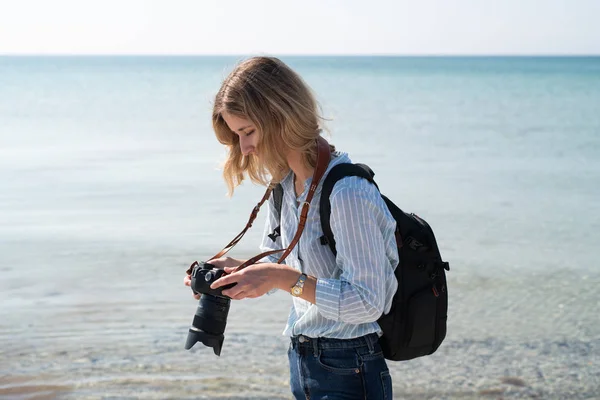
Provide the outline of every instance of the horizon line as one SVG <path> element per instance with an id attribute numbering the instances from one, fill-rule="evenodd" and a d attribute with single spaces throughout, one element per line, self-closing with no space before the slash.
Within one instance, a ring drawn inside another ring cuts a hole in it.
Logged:
<path id="1" fill-rule="evenodd" d="M 159 53 L 4 53 L 0 52 L 0 57 L 247 57 L 258 56 L 295 57 L 388 57 L 405 57 L 409 58 L 426 57 L 532 57 L 600 57 L 600 53 L 480 53 L 476 54 L 472 53 L 275 53 L 267 53 L 263 52 L 259 53 L 252 52 L 244 53 L 175 53 L 171 54 Z"/>

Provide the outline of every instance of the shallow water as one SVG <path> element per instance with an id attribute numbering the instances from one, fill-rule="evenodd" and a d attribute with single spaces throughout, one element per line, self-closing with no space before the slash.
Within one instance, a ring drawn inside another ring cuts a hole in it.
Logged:
<path id="1" fill-rule="evenodd" d="M 57 58 L 0 58 L 0 398 L 266 398 L 289 398 L 286 351 L 287 341 L 281 334 L 290 304 L 287 293 L 232 304 L 223 351 L 219 358 L 200 345 L 187 352 L 183 346 L 197 303 L 181 282 L 190 262 L 209 258 L 241 230 L 263 189 L 244 184 L 229 201 L 217 167 L 224 153 L 210 132 L 210 99 L 233 58 Z M 290 58 L 291 62 L 317 91 L 328 116 L 333 142 L 357 161 L 370 164 L 381 189 L 405 209 L 417 212 L 432 224 L 444 256 L 451 263 L 448 337 L 435 355 L 404 363 L 390 363 L 396 398 L 600 398 L 600 339 L 597 244 L 600 240 L 600 148 L 600 59 L 380 59 Z M 255 227 L 233 253 L 237 257 L 255 255 L 264 216 L 260 214 Z"/>

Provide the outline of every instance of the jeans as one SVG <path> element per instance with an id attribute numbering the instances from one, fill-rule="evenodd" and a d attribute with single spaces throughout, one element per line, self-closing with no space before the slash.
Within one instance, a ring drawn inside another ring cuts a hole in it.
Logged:
<path id="1" fill-rule="evenodd" d="M 391 378 L 386 362 L 379 344 L 377 334 L 373 333 L 362 337 L 351 339 L 310 338 L 303 335 L 292 337 L 288 353 L 290 368 L 290 384 L 292 392 L 296 399 L 322 399 L 335 400 L 348 399 L 389 400 L 393 399 Z"/>

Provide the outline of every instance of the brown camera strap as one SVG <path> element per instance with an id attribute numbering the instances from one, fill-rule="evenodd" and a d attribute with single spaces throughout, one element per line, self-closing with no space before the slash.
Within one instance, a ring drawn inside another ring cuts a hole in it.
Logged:
<path id="1" fill-rule="evenodd" d="M 283 262 L 297 244 L 301 236 L 305 226 L 310 206 L 318 185 L 328 167 L 331 155 L 329 143 L 323 138 L 319 136 L 317 139 L 317 161 L 309 191 L 306 198 L 306 201 L 302 203 L 302 208 L 298 228 L 296 233 L 289 246 L 285 249 L 274 250 L 265 252 L 255 256 L 249 259 L 235 269 L 234 272 L 242 269 L 257 262 L 264 257 L 284 251 L 278 262 L 279 263 Z M 270 196 L 272 191 L 272 187 L 268 187 L 261 200 L 254 208 L 251 213 L 249 220 L 242 232 L 235 237 L 226 247 L 209 260 L 220 258 L 235 246 L 241 239 L 254 222 L 261 207 Z M 186 272 L 189 276 L 193 270 L 194 262 Z"/>

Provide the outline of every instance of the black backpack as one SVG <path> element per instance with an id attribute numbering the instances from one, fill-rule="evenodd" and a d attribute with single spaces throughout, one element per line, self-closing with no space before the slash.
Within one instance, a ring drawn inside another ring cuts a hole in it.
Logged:
<path id="1" fill-rule="evenodd" d="M 385 358 L 394 361 L 407 360 L 431 354 L 436 351 L 446 335 L 448 295 L 445 271 L 449 269 L 449 263 L 442 260 L 433 231 L 427 222 L 414 214 L 405 213 L 386 197 L 381 195 L 397 223 L 396 236 L 400 261 L 394 273 L 398 281 L 398 288 L 394 296 L 391 309 L 388 314 L 382 315 L 377 321 L 383 332 L 380 342 Z M 343 163 L 333 167 L 327 175 L 323 184 L 320 202 L 320 217 L 322 229 L 324 233 L 320 240 L 322 245 L 329 245 L 333 253 L 337 254 L 333 235 L 330 225 L 331 206 L 329 197 L 336 182 L 344 177 L 353 176 L 362 177 L 377 186 L 373 179 L 374 173 L 367 165 Z M 273 191 L 275 208 L 280 214 L 283 192 L 281 185 L 277 185 Z M 269 236 L 274 242 L 280 231 L 280 226 Z"/>

